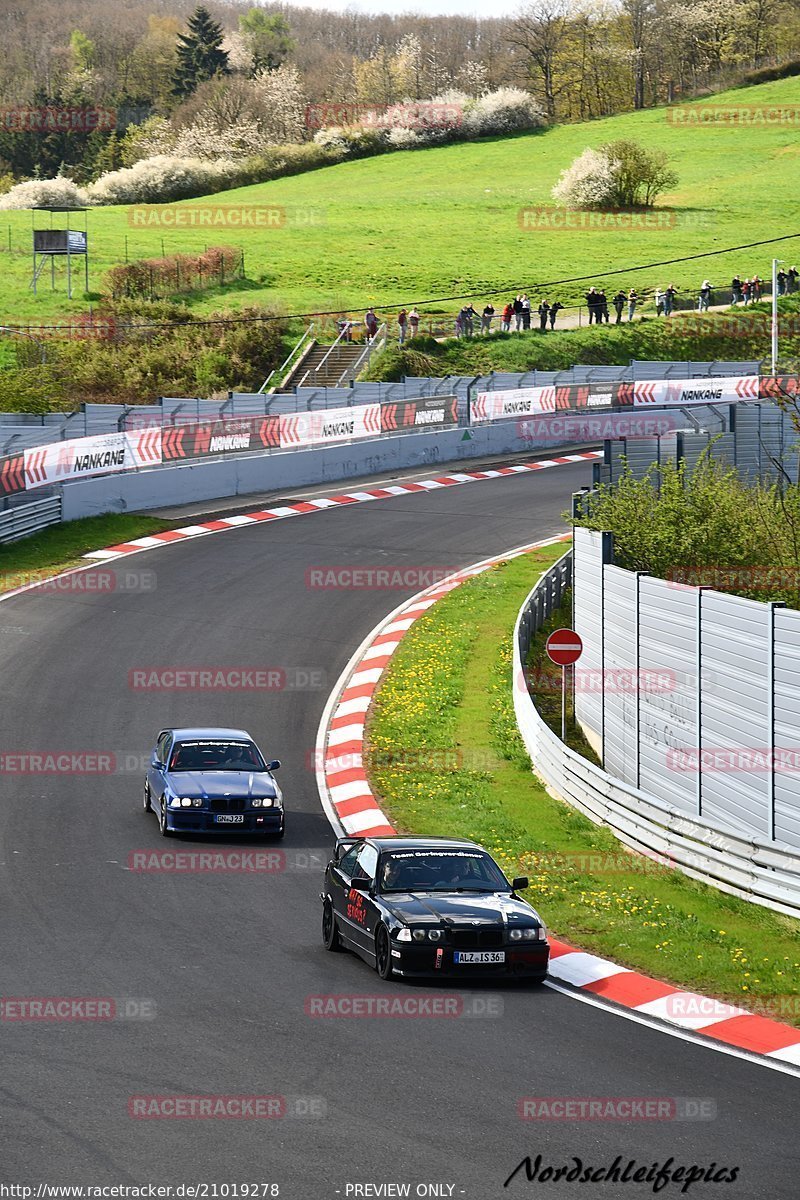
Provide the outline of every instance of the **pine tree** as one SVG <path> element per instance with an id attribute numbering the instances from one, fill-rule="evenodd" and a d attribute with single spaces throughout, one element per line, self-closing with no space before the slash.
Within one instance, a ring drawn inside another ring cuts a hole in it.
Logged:
<path id="1" fill-rule="evenodd" d="M 188 21 L 188 33 L 178 35 L 177 54 L 178 61 L 173 77 L 172 93 L 183 100 L 193 93 L 199 84 L 221 74 L 229 74 L 228 54 L 221 48 L 224 36 L 221 25 L 213 20 L 208 10 L 201 6 L 196 9 Z"/>

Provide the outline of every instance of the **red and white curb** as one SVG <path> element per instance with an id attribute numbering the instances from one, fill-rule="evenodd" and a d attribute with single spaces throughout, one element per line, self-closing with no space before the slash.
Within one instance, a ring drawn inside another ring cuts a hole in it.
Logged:
<path id="1" fill-rule="evenodd" d="M 337 834 L 368 836 L 393 835 L 396 831 L 373 795 L 363 764 L 365 728 L 368 710 L 382 677 L 405 634 L 441 597 L 489 568 L 545 546 L 571 539 L 569 534 L 524 546 L 466 568 L 404 602 L 379 623 L 355 651 L 329 698 L 319 726 L 315 755 L 318 788 L 325 813 Z M 745 1057 L 758 1055 L 758 1062 L 792 1074 L 800 1074 L 800 1030 L 727 1003 L 677 988 L 551 938 L 550 978 L 568 986 L 578 998 L 617 1005 L 624 1015 L 719 1050 Z"/>

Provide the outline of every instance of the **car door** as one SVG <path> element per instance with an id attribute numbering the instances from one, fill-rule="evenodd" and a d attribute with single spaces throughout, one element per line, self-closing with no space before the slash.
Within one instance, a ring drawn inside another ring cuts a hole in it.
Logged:
<path id="1" fill-rule="evenodd" d="M 331 864 L 328 874 L 332 904 L 341 936 L 350 944 L 353 940 L 351 933 L 351 922 L 347 916 L 350 888 L 350 880 L 354 870 L 357 857 L 362 844 L 359 842 L 349 848 L 338 863 Z"/>
<path id="2" fill-rule="evenodd" d="M 378 859 L 378 852 L 375 846 L 365 842 L 357 854 L 353 877 L 367 878 L 368 886 L 353 887 L 351 882 L 347 904 L 347 917 L 350 923 L 354 945 L 366 956 L 374 958 L 374 930 L 377 923 L 379 911 L 370 893 L 374 890 Z"/>
<path id="3" fill-rule="evenodd" d="M 152 758 L 147 773 L 148 783 L 152 800 L 160 804 L 165 788 L 166 781 L 165 776 L 165 770 L 171 745 L 172 737 L 170 731 L 161 731 L 158 736 L 153 756 L 157 760 L 164 765 L 164 769 L 159 769 L 153 765 Z"/>

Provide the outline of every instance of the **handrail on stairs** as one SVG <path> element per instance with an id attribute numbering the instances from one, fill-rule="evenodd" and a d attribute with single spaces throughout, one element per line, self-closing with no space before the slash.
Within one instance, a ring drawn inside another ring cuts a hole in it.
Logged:
<path id="1" fill-rule="evenodd" d="M 274 376 L 283 372 L 295 356 L 304 342 L 311 336 L 314 326 L 313 322 L 308 326 L 283 363 L 278 367 L 273 369 L 256 394 L 264 394 Z"/>

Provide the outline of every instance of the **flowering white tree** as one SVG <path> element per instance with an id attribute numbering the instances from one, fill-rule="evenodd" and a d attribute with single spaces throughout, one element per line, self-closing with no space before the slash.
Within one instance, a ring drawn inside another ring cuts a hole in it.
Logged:
<path id="1" fill-rule="evenodd" d="M 62 175 L 48 180 L 32 180 L 15 185 L 0 197 L 0 209 L 25 209 L 41 206 L 82 207 L 87 204 L 87 194 L 71 180 Z"/>
<path id="2" fill-rule="evenodd" d="M 616 185 L 615 165 L 607 154 L 601 151 L 588 148 L 571 163 L 562 173 L 558 181 L 552 190 L 552 196 L 557 202 L 569 208 L 579 209 L 600 207 L 611 204 L 614 196 Z"/>
<path id="3" fill-rule="evenodd" d="M 284 64 L 274 71 L 261 73 L 253 80 L 261 110 L 261 126 L 265 141 L 269 143 L 280 143 L 300 142 L 303 138 L 305 127 L 305 114 L 307 99 L 298 70 L 293 66 Z"/>
<path id="4" fill-rule="evenodd" d="M 131 167 L 107 173 L 87 188 L 89 202 L 100 204 L 161 203 L 167 201 L 199 196 L 224 189 L 236 179 L 237 163 L 223 158 L 211 163 L 205 160 L 160 155 L 136 163 Z"/>

